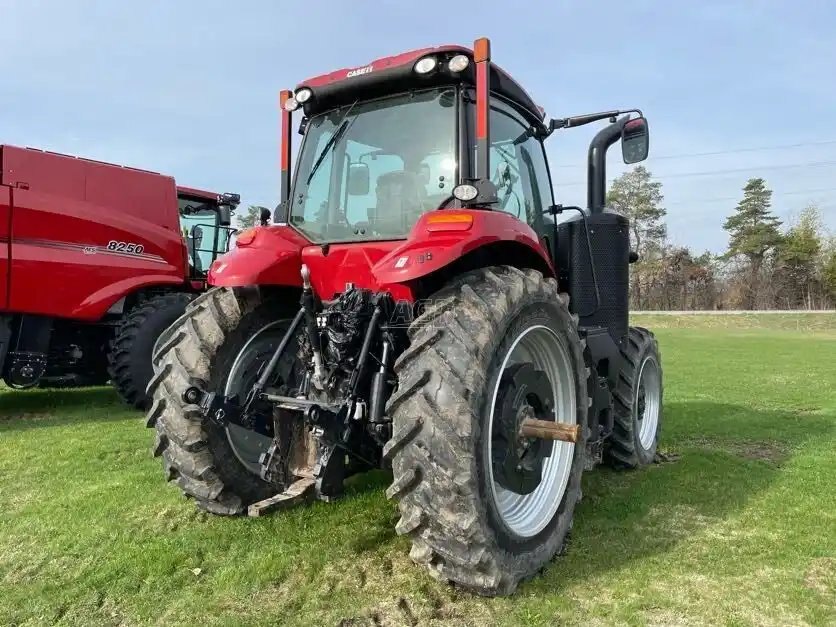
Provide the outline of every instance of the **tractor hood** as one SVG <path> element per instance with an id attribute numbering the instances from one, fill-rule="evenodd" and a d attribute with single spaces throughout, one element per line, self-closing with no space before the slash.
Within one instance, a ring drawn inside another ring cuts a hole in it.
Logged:
<path id="1" fill-rule="evenodd" d="M 397 298 L 409 298 L 409 291 L 400 284 L 385 288 L 375 277 L 375 265 L 406 242 L 402 241 L 368 242 L 322 245 L 314 245 L 297 231 L 287 226 L 264 226 L 245 230 L 240 233 L 234 248 L 214 262 L 208 274 L 208 283 L 213 286 L 237 287 L 253 285 L 277 285 L 301 287 L 301 267 L 303 263 L 310 267 L 312 286 L 321 299 L 329 300 L 344 291 L 347 283 L 376 291 L 387 289 Z"/>

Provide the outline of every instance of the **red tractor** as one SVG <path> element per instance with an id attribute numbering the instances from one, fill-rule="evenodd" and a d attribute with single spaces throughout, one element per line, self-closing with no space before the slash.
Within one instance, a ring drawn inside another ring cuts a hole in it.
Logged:
<path id="1" fill-rule="evenodd" d="M 213 263 L 208 282 L 217 287 L 196 299 L 156 345 L 148 426 L 156 428 L 155 454 L 163 456 L 167 477 L 209 513 L 254 516 L 310 498 L 329 500 L 342 496 L 344 477 L 367 468 L 391 467 L 394 479 L 386 494 L 399 502 L 401 517 L 395 529 L 412 539 L 411 557 L 439 578 L 487 595 L 506 594 L 545 565 L 564 545 L 581 492 L 581 473 L 606 459 L 619 468 L 635 468 L 654 460 L 661 421 L 662 373 L 656 340 L 648 330 L 628 326 L 628 265 L 631 259 L 627 218 L 604 207 L 606 150 L 619 139 L 627 164 L 647 158 L 649 125 L 638 110 L 614 111 L 549 120 L 520 85 L 490 60 L 489 40 L 479 39 L 472 49 L 451 45 L 414 51 L 307 80 L 282 95 L 282 197 L 271 225 L 240 232 L 236 249 Z M 543 142 L 554 131 L 609 119 L 589 147 L 589 208 L 555 205 Z M 290 172 L 291 112 L 301 110 L 303 139 L 293 179 Z"/>
<path id="2" fill-rule="evenodd" d="M 238 202 L 238 195 L 222 195 L 175 185 L 173 177 L 34 149 L 0 145 L 0 374 L 9 387 L 99 385 L 111 380 L 124 401 L 139 407 L 146 403 L 145 389 L 152 375 L 151 352 L 158 335 L 184 313 L 186 304 L 205 288 L 207 268 L 220 252 L 226 252 L 231 212 Z"/>

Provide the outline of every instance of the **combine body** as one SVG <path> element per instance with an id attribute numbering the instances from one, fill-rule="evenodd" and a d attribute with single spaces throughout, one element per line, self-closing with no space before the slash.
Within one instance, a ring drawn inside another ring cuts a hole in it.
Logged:
<path id="1" fill-rule="evenodd" d="M 205 288 L 205 270 L 216 255 L 188 249 L 195 233 L 217 244 L 224 252 L 227 233 L 219 222 L 221 212 L 217 193 L 177 187 L 173 178 L 151 172 L 38 150 L 4 145 L 0 149 L 0 370 L 9 386 L 27 387 L 37 384 L 105 383 L 109 378 L 107 357 L 118 326 L 134 308 L 154 297 L 166 294 L 193 294 Z M 174 299 L 182 306 L 185 297 Z M 193 224 L 204 224 L 194 232 Z"/>
<path id="2" fill-rule="evenodd" d="M 549 120 L 522 87 L 490 60 L 490 42 L 481 38 L 472 49 L 456 46 L 421 49 L 310 79 L 282 93 L 281 200 L 271 225 L 240 232 L 235 250 L 214 263 L 207 278 L 213 287 L 160 340 L 154 356 L 153 402 L 148 424 L 157 430 L 154 453 L 164 457 L 167 476 L 210 513 L 258 515 L 310 498 L 338 499 L 347 474 L 374 467 L 392 468 L 393 480 L 387 495 L 400 501 L 401 518 L 395 529 L 412 538 L 412 558 L 438 577 L 482 594 L 506 594 L 542 567 L 563 547 L 580 494 L 580 474 L 604 460 L 626 469 L 652 462 L 661 424 L 661 363 L 652 333 L 629 325 L 627 275 L 631 258 L 628 218 L 604 208 L 606 151 L 620 139 L 625 164 L 647 158 L 649 126 L 639 110 L 613 111 Z M 555 205 L 543 143 L 553 131 L 609 119 L 590 144 L 588 207 Z M 290 167 L 294 112 L 304 136 L 294 173 Z"/>

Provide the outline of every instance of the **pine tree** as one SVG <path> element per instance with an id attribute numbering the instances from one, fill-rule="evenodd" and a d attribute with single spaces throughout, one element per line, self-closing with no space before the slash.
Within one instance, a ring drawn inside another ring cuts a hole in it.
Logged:
<path id="1" fill-rule="evenodd" d="M 734 213 L 728 217 L 722 227 L 731 234 L 726 258 L 741 256 L 748 261 L 749 280 L 747 292 L 746 307 L 750 309 L 754 308 L 758 301 L 759 288 L 761 271 L 767 254 L 781 242 L 780 220 L 770 212 L 772 191 L 766 187 L 764 178 L 751 178 L 743 189 L 744 197 L 738 204 Z"/>

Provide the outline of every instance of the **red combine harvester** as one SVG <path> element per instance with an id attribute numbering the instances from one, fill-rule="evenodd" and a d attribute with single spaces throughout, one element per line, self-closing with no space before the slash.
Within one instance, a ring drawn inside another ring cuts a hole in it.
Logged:
<path id="1" fill-rule="evenodd" d="M 124 400 L 138 407 L 145 405 L 145 389 L 152 373 L 150 362 L 152 347 L 159 334 L 183 313 L 188 302 L 205 288 L 207 267 L 227 248 L 231 213 L 239 197 L 176 186 L 173 178 L 159 174 L 35 149 L 0 145 L 0 374 L 9 387 L 99 385 L 111 380 Z"/>
<path id="2" fill-rule="evenodd" d="M 662 375 L 657 343 L 650 331 L 628 325 L 628 265 L 631 259 L 628 218 L 605 207 L 607 149 L 620 140 L 625 163 L 641 162 L 648 155 L 648 122 L 637 109 L 618 110 L 549 120 L 518 83 L 491 61 L 489 40 L 480 38 L 473 47 L 447 46 L 418 50 L 314 78 L 282 93 L 282 197 L 273 224 L 241 232 L 235 249 L 212 265 L 208 283 L 218 287 L 197 298 L 183 317 L 162 335 L 155 349 L 148 425 L 156 428 L 155 454 L 163 457 L 167 477 L 208 512 L 257 516 L 310 498 L 330 500 L 342 495 L 345 476 L 368 468 L 391 467 L 394 479 L 386 494 L 399 501 L 401 516 L 395 530 L 412 538 L 411 557 L 437 577 L 485 595 L 506 594 L 545 565 L 564 545 L 581 492 L 581 474 L 605 459 L 618 468 L 635 468 L 654 460 L 661 424 Z M 588 208 L 555 205 L 543 143 L 554 131 L 609 120 L 590 142 L 588 164 Z M 290 171 L 292 113 L 301 111 L 303 140 L 293 178 Z"/>

